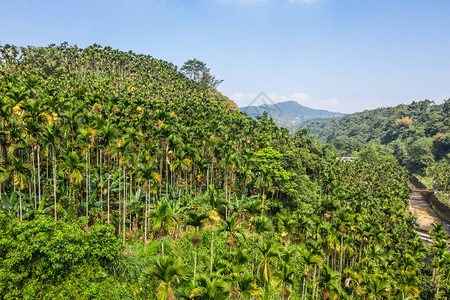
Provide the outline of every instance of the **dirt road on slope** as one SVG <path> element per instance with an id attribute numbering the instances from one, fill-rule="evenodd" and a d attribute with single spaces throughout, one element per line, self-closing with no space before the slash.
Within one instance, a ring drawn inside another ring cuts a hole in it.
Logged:
<path id="1" fill-rule="evenodd" d="M 427 231 L 433 228 L 432 223 L 437 222 L 445 225 L 445 229 L 450 236 L 450 225 L 441 219 L 432 209 L 428 202 L 424 200 L 420 192 L 414 191 L 410 198 L 410 212 L 414 214 L 417 218 L 417 221 L 420 226 L 420 231 Z"/>

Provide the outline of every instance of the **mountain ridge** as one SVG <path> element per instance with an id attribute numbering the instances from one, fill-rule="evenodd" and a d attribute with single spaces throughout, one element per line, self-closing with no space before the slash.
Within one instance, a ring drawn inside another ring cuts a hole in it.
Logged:
<path id="1" fill-rule="evenodd" d="M 343 117 L 345 114 L 337 112 L 328 111 L 328 110 L 315 109 L 304 106 L 293 100 L 290 100 L 271 104 L 266 103 L 256 106 L 247 106 L 239 107 L 239 110 L 244 113 L 253 118 L 263 115 L 264 111 L 268 113 L 268 117 L 273 119 L 277 125 L 287 128 L 291 128 L 293 130 L 299 127 L 300 124 L 310 119 L 322 119 L 336 117 Z"/>

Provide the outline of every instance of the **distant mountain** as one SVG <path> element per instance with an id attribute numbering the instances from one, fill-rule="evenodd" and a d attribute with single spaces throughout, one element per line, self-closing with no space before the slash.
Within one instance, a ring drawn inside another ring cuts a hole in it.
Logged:
<path id="1" fill-rule="evenodd" d="M 257 106 L 253 106 L 239 107 L 240 111 L 245 113 L 250 117 L 254 118 L 263 114 L 263 112 L 267 112 L 269 117 L 272 117 L 276 124 L 291 130 L 298 128 L 301 123 L 309 119 L 317 119 L 337 117 L 341 117 L 345 114 L 323 110 L 312 109 L 301 105 L 295 101 L 287 101 L 274 104 L 265 104 Z"/>

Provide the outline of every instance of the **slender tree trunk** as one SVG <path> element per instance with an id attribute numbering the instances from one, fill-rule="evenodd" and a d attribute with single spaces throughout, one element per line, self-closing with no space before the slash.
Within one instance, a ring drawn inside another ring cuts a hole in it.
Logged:
<path id="1" fill-rule="evenodd" d="M 190 172 L 190 178 L 189 191 L 190 195 L 192 195 L 192 191 L 193 179 L 193 172 L 194 171 Z"/>
<path id="2" fill-rule="evenodd" d="M 362 250 L 362 241 L 360 242 L 359 257 L 358 262 L 362 261 L 361 260 Z"/>
<path id="3" fill-rule="evenodd" d="M 36 189 L 36 175 L 35 156 L 35 152 L 36 150 L 34 149 L 31 154 L 32 165 L 33 175 L 32 173 L 33 189 L 33 194 L 32 196 L 31 185 L 29 185 L 30 187 L 29 191 L 30 193 L 30 201 L 33 197 L 34 199 L 34 207 L 35 211 L 37 208 L 37 204 Z M 34 146 L 33 148 L 35 148 Z M 1 201 L 1 197 L 0 199 Z"/>
<path id="4" fill-rule="evenodd" d="M 89 182 L 88 175 L 89 172 L 88 167 L 88 151 L 90 150 L 87 150 L 85 155 L 86 163 L 85 161 L 86 173 L 86 197 L 85 201 L 86 211 L 86 216 L 88 219 L 88 224 L 89 222 L 89 207 L 88 209 L 89 201 L 89 193 L 88 186 Z"/>
<path id="5" fill-rule="evenodd" d="M 56 154 L 54 149 L 53 151 L 53 180 L 54 204 L 54 210 L 55 222 L 57 219 L 57 202 L 56 185 L 57 185 L 56 180 Z"/>
<path id="6" fill-rule="evenodd" d="M 102 149 L 100 149 L 100 153 L 99 158 L 100 162 L 99 163 L 100 183 L 100 194 L 101 212 L 101 221 L 103 222 L 104 217 L 103 204 L 103 186 L 102 169 Z"/>
<path id="7" fill-rule="evenodd" d="M 315 299 L 318 299 L 319 291 L 319 287 L 320 286 L 316 285 L 316 289 L 315 292 L 316 290 Z M 320 266 L 318 269 L 318 273 L 320 276 L 321 271 Z"/>
<path id="8" fill-rule="evenodd" d="M 214 244 L 214 225 L 212 226 L 211 241 L 211 247 L 210 264 L 210 276 L 212 275 L 213 263 Z"/>
<path id="9" fill-rule="evenodd" d="M 107 221 L 109 225 L 110 223 L 110 173 L 108 169 L 108 179 L 107 183 L 108 187 L 107 194 Z"/>
<path id="10" fill-rule="evenodd" d="M 20 222 L 22 222 L 22 192 L 20 186 L 19 188 L 19 207 L 20 205 L 19 212 Z"/>
<path id="11" fill-rule="evenodd" d="M 161 156 L 160 165 L 160 176 L 162 180 L 163 177 L 163 156 Z M 159 197 L 161 198 L 162 187 L 162 183 L 159 188 Z M 168 184 L 167 171 L 165 175 L 166 177 L 166 189 L 168 188 Z"/>
<path id="12" fill-rule="evenodd" d="M 210 170 L 209 163 L 208 164 L 206 176 L 207 182 L 207 190 L 209 190 L 209 174 Z"/>
<path id="13" fill-rule="evenodd" d="M 317 266 L 315 263 L 314 268 L 313 278 L 312 285 L 312 295 L 314 298 L 315 292 L 315 284 L 316 272 Z"/>
<path id="14" fill-rule="evenodd" d="M 265 189 L 263 188 L 262 203 L 261 215 L 262 214 L 264 214 L 264 210 L 265 198 L 266 198 L 265 193 Z"/>
<path id="15" fill-rule="evenodd" d="M 46 178 L 49 179 L 49 157 L 48 153 L 49 149 L 47 146 L 46 151 L 47 151 L 46 160 L 47 164 L 46 162 Z"/>
<path id="16" fill-rule="evenodd" d="M 144 228 L 144 250 L 146 250 L 147 241 L 147 237 L 148 219 L 148 194 L 150 193 L 146 192 L 145 205 Z"/>
<path id="17" fill-rule="evenodd" d="M 226 202 L 228 199 L 228 204 L 229 204 L 228 194 L 227 191 L 227 173 L 225 170 L 225 194 L 226 200 L 225 198 Z M 227 204 L 226 209 L 226 213 L 225 218 L 227 221 L 228 217 L 228 207 L 229 205 L 228 206 Z M 231 253 L 231 249 L 230 247 L 230 251 Z"/>
<path id="18" fill-rule="evenodd" d="M 440 277 L 437 281 L 436 285 L 437 289 L 436 289 L 435 299 L 437 299 L 437 297 L 436 297 L 439 293 L 440 287 Z"/>
<path id="19" fill-rule="evenodd" d="M 305 291 L 306 281 L 306 277 L 304 276 L 303 280 L 302 293 L 301 300 L 303 300 L 305 295 L 306 289 Z"/>
<path id="20" fill-rule="evenodd" d="M 29 198 L 31 204 L 32 202 L 32 190 L 31 181 L 32 181 L 31 177 L 27 179 L 29 180 L 29 182 L 28 186 L 29 190 Z M 34 198 L 35 202 L 34 200 L 34 208 L 37 209 L 36 204 L 36 198 Z"/>
<path id="21" fill-rule="evenodd" d="M 126 175 L 125 166 L 123 169 L 123 181 L 124 185 L 123 194 L 123 224 L 122 228 L 123 232 L 123 244 L 125 244 L 126 228 L 126 215 L 127 211 L 126 202 Z"/>
<path id="22" fill-rule="evenodd" d="M 167 153 L 168 149 L 166 149 L 166 156 L 165 169 L 166 185 L 166 195 L 169 191 L 169 177 L 168 162 Z M 172 175 L 170 179 L 172 180 Z"/>
<path id="23" fill-rule="evenodd" d="M 253 228 L 252 235 L 252 277 L 254 274 L 254 269 L 255 257 L 254 252 L 255 254 L 255 232 Z"/>
<path id="24" fill-rule="evenodd" d="M 130 170 L 130 195 L 129 193 L 130 201 L 130 205 L 132 202 L 132 195 L 133 197 L 132 188 L 132 173 Z M 132 215 L 130 211 L 130 224 L 129 229 L 131 233 L 132 231 Z"/>
<path id="25" fill-rule="evenodd" d="M 121 226 L 122 222 L 121 218 L 122 214 L 121 213 L 123 209 L 121 209 L 122 204 L 121 199 L 121 168 L 119 164 L 118 165 L 119 169 L 118 178 L 118 193 L 119 211 L 118 218 L 119 236 L 121 233 Z M 119 163 L 119 158 L 118 161 Z"/>
<path id="26" fill-rule="evenodd" d="M 211 184 L 214 184 L 214 158 L 213 158 L 211 170 Z"/>
<path id="27" fill-rule="evenodd" d="M 2 186 L 0 181 L 0 207 L 3 208 L 2 195 Z M 3 154 L 3 150 L 1 144 L 0 146 L 0 161 L 2 160 Z"/>
<path id="28" fill-rule="evenodd" d="M 343 233 L 341 233 L 341 238 L 340 259 L 339 276 L 339 287 L 338 291 L 340 294 L 341 288 L 342 275 L 343 263 L 343 254 L 344 250 L 343 239 Z"/>
<path id="29" fill-rule="evenodd" d="M 197 263 L 197 249 L 198 245 L 196 243 L 195 245 L 195 250 L 194 265 L 194 271 L 193 282 L 193 286 L 195 286 L 196 273 Z"/>

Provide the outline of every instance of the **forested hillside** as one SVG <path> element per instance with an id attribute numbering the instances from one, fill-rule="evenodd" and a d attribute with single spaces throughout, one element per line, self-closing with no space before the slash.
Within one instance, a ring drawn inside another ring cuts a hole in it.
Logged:
<path id="1" fill-rule="evenodd" d="M 355 151 L 364 150 L 366 156 L 377 156 L 394 155 L 409 171 L 425 175 L 436 176 L 438 181 L 446 181 L 439 184 L 449 190 L 450 167 L 449 163 L 450 157 L 450 100 L 446 100 L 443 104 L 437 105 L 430 101 L 426 100 L 419 102 L 414 102 L 408 105 L 375 109 L 349 115 L 343 117 L 323 120 L 310 120 L 302 124 L 306 127 L 310 127 L 312 133 L 318 136 L 323 142 L 333 144 L 336 148 L 339 155 L 348 156 Z"/>
<path id="2" fill-rule="evenodd" d="M 293 136 L 266 118 L 254 120 L 238 112 L 234 104 L 210 85 L 187 78 L 172 64 L 147 56 L 94 45 L 84 49 L 64 44 L 58 46 L 20 48 L 8 45 L 1 47 L 0 83 L 0 299 L 202 299 L 393 299 L 449 297 L 449 256 L 445 233 L 439 225 L 431 233 L 434 241 L 426 248 L 414 231 L 415 219 L 406 213 L 409 195 L 407 172 L 395 162 L 366 161 L 350 162 L 334 161 L 335 154 L 301 129 Z"/>

